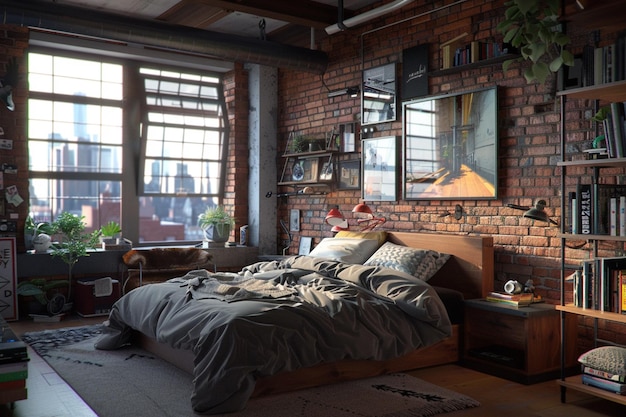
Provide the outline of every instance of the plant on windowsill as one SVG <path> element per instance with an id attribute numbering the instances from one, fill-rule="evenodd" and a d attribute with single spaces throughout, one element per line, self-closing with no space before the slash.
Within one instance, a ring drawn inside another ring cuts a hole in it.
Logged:
<path id="1" fill-rule="evenodd" d="M 502 70 L 506 71 L 513 62 L 530 61 L 531 65 L 524 72 L 527 83 L 537 82 L 543 84 L 551 73 L 556 73 L 563 65 L 574 66 L 574 55 L 564 48 L 571 43 L 570 38 L 562 32 L 559 17 L 561 0 L 507 0 L 505 4 L 505 19 L 497 25 L 497 30 L 504 35 L 503 43 L 509 43 L 520 51 L 521 56 L 504 62 Z"/>
<path id="2" fill-rule="evenodd" d="M 206 239 L 211 242 L 222 243 L 228 241 L 231 231 L 235 224 L 235 219 L 227 212 L 223 206 L 219 205 L 207 207 L 205 211 L 198 216 L 198 223 L 199 227 L 204 230 Z"/>
<path id="3" fill-rule="evenodd" d="M 51 244 L 51 240 L 50 236 L 53 231 L 51 225 L 46 222 L 42 222 L 35 224 L 34 220 L 30 215 L 26 218 L 24 230 L 25 246 L 28 251 L 34 249 L 38 253 L 46 253 Z"/>
<path id="4" fill-rule="evenodd" d="M 55 234 L 58 238 L 58 242 L 53 243 L 51 253 L 53 257 L 58 257 L 68 265 L 68 285 L 67 298 L 68 304 L 71 300 L 72 278 L 72 272 L 74 265 L 78 262 L 81 257 L 89 256 L 88 249 L 95 249 L 98 243 L 100 234 L 100 229 L 89 233 L 85 232 L 84 216 L 79 216 L 66 212 L 62 212 L 56 220 L 51 225 Z"/>
<path id="5" fill-rule="evenodd" d="M 102 244 L 103 249 L 106 249 L 106 245 L 115 245 L 119 244 L 120 239 L 122 230 L 120 224 L 114 221 L 109 221 L 109 222 L 100 227 L 100 240 Z"/>

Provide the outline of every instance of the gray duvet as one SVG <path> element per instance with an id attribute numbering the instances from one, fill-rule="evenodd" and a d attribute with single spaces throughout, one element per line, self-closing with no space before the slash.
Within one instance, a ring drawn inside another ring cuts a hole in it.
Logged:
<path id="1" fill-rule="evenodd" d="M 451 334 L 451 326 L 444 306 L 434 290 L 428 284 L 409 275 L 386 268 L 354 265 L 305 256 L 297 256 L 278 262 L 262 262 L 251 265 L 238 273 L 210 273 L 204 270 L 193 271 L 183 277 L 134 289 L 116 302 L 105 325 L 105 331 L 96 344 L 97 349 L 115 349 L 128 343 L 133 329 L 175 348 L 192 350 L 194 354 L 194 390 L 191 397 L 192 408 L 198 413 L 215 414 L 243 409 L 253 390 L 257 378 L 327 362 L 349 359 L 385 360 L 400 356 L 418 348 L 435 343 Z"/>

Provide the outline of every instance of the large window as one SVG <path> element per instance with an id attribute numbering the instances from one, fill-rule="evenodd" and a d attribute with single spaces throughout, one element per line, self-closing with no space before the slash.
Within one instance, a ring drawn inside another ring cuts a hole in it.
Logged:
<path id="1" fill-rule="evenodd" d="M 28 117 L 30 189 L 30 210 L 36 222 L 54 220 L 63 210 L 84 216 L 89 230 L 94 229 L 111 220 L 120 222 L 125 236 L 135 236 L 138 243 L 171 240 L 196 240 L 201 238 L 196 216 L 208 205 L 218 204 L 223 194 L 223 176 L 227 130 L 220 76 L 180 68 L 172 69 L 102 58 L 64 54 L 43 50 L 29 53 L 29 86 Z"/>

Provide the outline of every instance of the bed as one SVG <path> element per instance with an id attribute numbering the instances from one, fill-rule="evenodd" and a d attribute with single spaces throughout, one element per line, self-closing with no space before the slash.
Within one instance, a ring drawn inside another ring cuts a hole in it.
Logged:
<path id="1" fill-rule="evenodd" d="M 115 349 L 139 339 L 144 348 L 188 371 L 194 375 L 194 391 L 191 395 L 191 404 L 195 412 L 206 414 L 223 413 L 242 409 L 250 397 L 341 381 L 453 362 L 459 359 L 461 299 L 484 297 L 493 287 L 493 242 L 491 237 L 389 232 L 385 234 L 386 243 L 378 242 L 373 254 L 382 253 L 382 247 L 403 251 L 407 248 L 419 248 L 419 252 L 446 256 L 444 262 L 429 270 L 428 282 L 400 269 L 393 269 L 386 262 L 371 264 L 372 256 L 361 248 L 351 253 L 362 259 L 330 259 L 314 249 L 310 256 L 295 256 L 279 261 L 259 262 L 245 268 L 239 274 L 196 271 L 164 283 L 147 285 L 130 291 L 115 304 L 96 347 L 100 349 Z M 450 298 L 452 308 L 443 302 Z M 340 240 L 331 240 L 331 244 L 339 244 Z"/>

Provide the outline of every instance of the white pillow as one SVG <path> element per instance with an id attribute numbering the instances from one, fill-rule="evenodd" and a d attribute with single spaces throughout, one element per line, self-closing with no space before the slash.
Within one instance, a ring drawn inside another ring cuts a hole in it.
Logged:
<path id="1" fill-rule="evenodd" d="M 378 249 L 379 245 L 378 241 L 373 239 L 336 238 L 324 238 L 309 254 L 309 256 L 323 258 L 351 264 L 361 264 L 366 260 Z"/>

